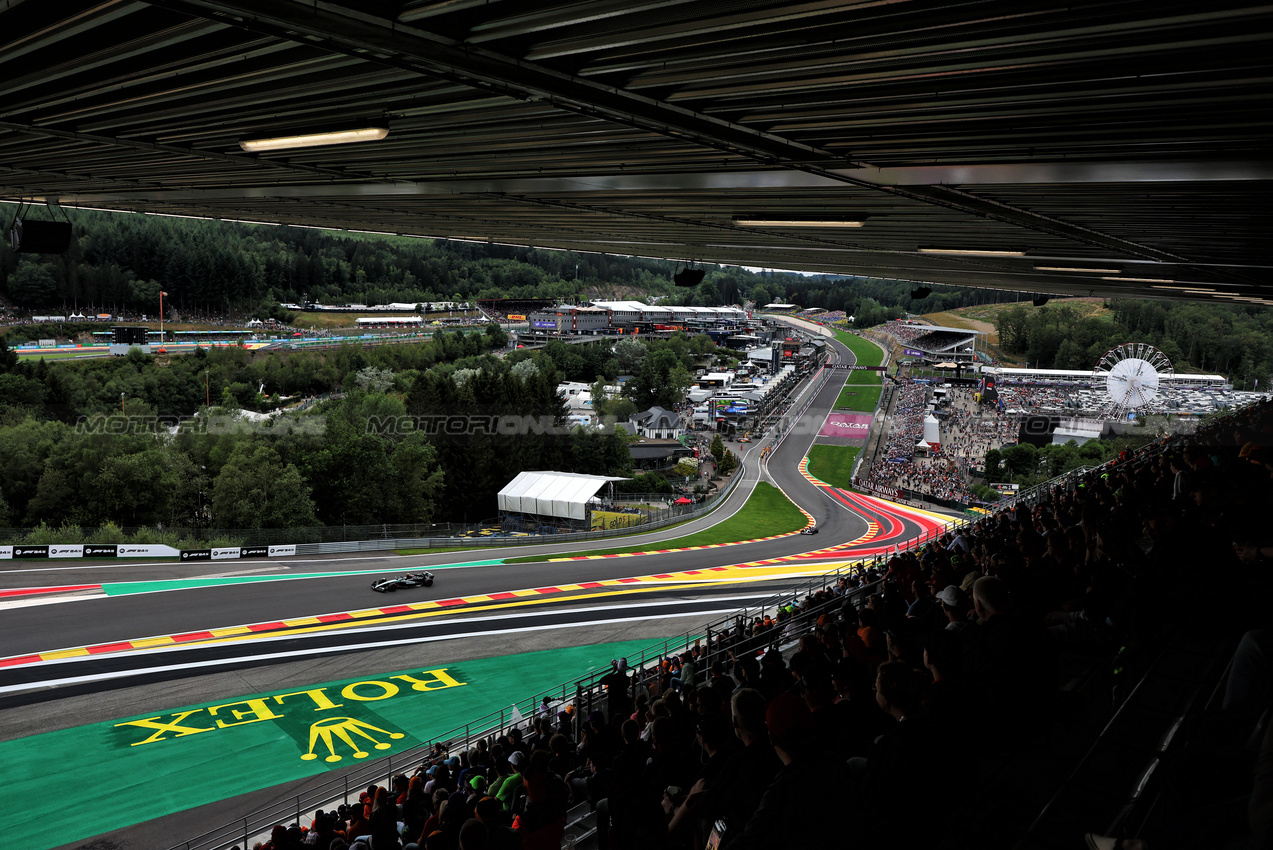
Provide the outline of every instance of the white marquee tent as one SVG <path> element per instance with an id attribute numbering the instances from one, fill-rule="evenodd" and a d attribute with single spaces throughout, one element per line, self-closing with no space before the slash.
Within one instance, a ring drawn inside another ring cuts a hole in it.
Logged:
<path id="1" fill-rule="evenodd" d="M 587 519 L 587 503 L 606 482 L 626 480 L 620 477 L 602 476 L 546 471 L 523 471 L 498 493 L 498 508 L 503 513 L 518 513 L 581 520 Z"/>

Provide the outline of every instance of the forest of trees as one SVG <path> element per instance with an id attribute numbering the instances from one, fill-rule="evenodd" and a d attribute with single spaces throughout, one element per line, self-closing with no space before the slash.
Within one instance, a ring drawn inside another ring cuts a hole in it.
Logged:
<path id="1" fill-rule="evenodd" d="M 1223 374 L 1238 388 L 1251 387 L 1257 378 L 1266 387 L 1273 376 L 1273 312 L 1255 308 L 1223 307 L 1126 299 L 1110 301 L 1111 315 L 1082 319 L 1074 307 L 1061 302 L 1038 308 L 1022 304 L 1000 312 L 995 321 L 1003 351 L 1024 358 L 1032 368 L 1092 369 L 1104 353 L 1116 345 L 1129 342 L 1146 343 L 1156 346 L 1172 361 L 1177 371 Z"/>
<path id="2" fill-rule="evenodd" d="M 569 301 L 623 287 L 663 299 L 662 303 L 712 306 L 753 301 L 762 306 L 774 300 L 849 312 L 867 326 L 902 315 L 903 310 L 932 311 L 1009 298 L 1007 294 L 965 289 L 946 289 L 912 303 L 909 284 L 871 279 L 751 271 L 735 267 L 708 266 L 704 283 L 692 289 L 676 288 L 671 279 L 678 263 L 620 256 L 229 222 L 77 210 L 73 213 L 74 235 L 70 251 L 60 256 L 14 254 L 6 244 L 0 246 L 0 294 L 18 309 L 65 314 L 75 309 L 155 314 L 159 291 L 168 292 L 166 304 L 175 315 L 270 315 L 273 304 L 304 301 L 369 304 L 497 298 L 554 298 Z"/>
<path id="3" fill-rule="evenodd" d="M 507 345 L 507 334 L 494 324 L 479 332 L 441 332 L 421 343 L 365 348 L 351 344 L 327 351 L 250 352 L 237 347 L 198 350 L 187 357 L 155 358 L 136 349 L 123 358 L 53 363 L 21 361 L 0 343 L 0 527 L 79 525 L 157 526 L 209 529 L 479 521 L 496 516 L 496 492 L 523 469 L 548 469 L 615 476 L 632 472 L 626 433 L 565 428 L 566 408 L 555 387 L 565 379 L 611 386 L 620 373 L 633 375 L 624 396 L 602 401 L 602 411 L 624 422 L 631 413 L 655 403 L 670 406 L 690 382 L 691 367 L 716 353 L 707 335 L 587 345 L 554 342 L 540 350 L 492 354 Z M 303 397 L 336 395 L 306 411 L 257 424 L 233 418 L 237 410 L 270 410 Z M 479 423 L 459 432 L 426 425 L 452 416 Z M 488 423 L 535 422 L 527 433 L 498 433 Z"/>

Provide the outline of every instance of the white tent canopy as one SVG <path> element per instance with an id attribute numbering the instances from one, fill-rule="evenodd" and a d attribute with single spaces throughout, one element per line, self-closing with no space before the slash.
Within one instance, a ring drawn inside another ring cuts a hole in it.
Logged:
<path id="1" fill-rule="evenodd" d="M 498 493 L 498 507 L 501 512 L 529 514 L 581 520 L 587 519 L 587 502 L 606 482 L 626 480 L 620 477 L 590 475 L 545 471 L 523 471 Z"/>

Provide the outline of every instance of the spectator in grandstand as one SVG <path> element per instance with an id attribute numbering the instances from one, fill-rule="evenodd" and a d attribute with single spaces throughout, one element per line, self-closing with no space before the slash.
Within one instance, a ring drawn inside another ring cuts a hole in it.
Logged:
<path id="1" fill-rule="evenodd" d="M 860 811 L 850 790 L 849 776 L 843 765 L 831 758 L 818 741 L 811 712 L 802 700 L 793 694 L 784 693 L 772 700 L 767 707 L 766 724 L 771 743 L 782 767 L 766 789 L 755 812 L 748 820 L 740 837 L 729 845 L 740 850 L 767 850 L 784 844 L 795 847 L 830 847 L 842 844 L 855 833 L 852 824 Z M 811 788 L 826 800 L 836 800 L 836 806 L 809 805 Z"/>
<path id="2" fill-rule="evenodd" d="M 421 776 L 417 775 L 410 779 L 407 791 L 401 803 L 402 820 L 404 825 L 403 835 L 413 838 L 418 837 L 432 812 L 432 803 L 430 797 L 424 790 L 424 783 Z"/>
<path id="3" fill-rule="evenodd" d="M 396 850 L 401 846 L 399 839 L 400 835 L 398 809 L 391 796 L 383 787 L 376 787 L 367 827 L 374 846 L 378 850 L 385 848 Z"/>
<path id="4" fill-rule="evenodd" d="M 729 703 L 734 731 L 743 747 L 726 759 L 715 780 L 705 776 L 696 780 L 681 808 L 673 819 L 673 829 L 681 829 L 683 818 L 692 817 L 697 835 L 709 835 L 717 819 L 724 821 L 727 833 L 733 835 L 742 831 L 756 811 L 765 792 L 781 765 L 769 738 L 766 722 L 767 700 L 758 690 L 744 688 L 734 692 Z"/>
<path id="5" fill-rule="evenodd" d="M 556 850 L 560 848 L 566 822 L 569 792 L 563 779 L 549 770 L 550 756 L 546 751 L 538 750 L 531 755 L 524 777 L 525 800 L 515 820 L 516 830 L 522 841 L 522 847 L 528 850 Z"/>
<path id="6" fill-rule="evenodd" d="M 944 628 L 948 632 L 960 633 L 968 628 L 968 605 L 967 598 L 961 588 L 954 584 L 950 584 L 937 594 L 937 598 L 948 621 Z"/>
<path id="7" fill-rule="evenodd" d="M 876 680 L 876 700 L 880 709 L 895 720 L 893 727 L 878 738 L 869 756 L 850 760 L 849 767 L 859 775 L 861 800 L 867 828 L 874 842 L 882 846 L 905 848 L 925 848 L 933 846 L 942 833 L 947 815 L 956 801 L 947 785 L 949 742 L 939 731 L 924 706 L 925 675 L 904 662 L 892 661 L 880 666 Z"/>
<path id="8" fill-rule="evenodd" d="M 600 683 L 606 688 L 608 701 L 608 716 L 613 717 L 617 716 L 626 717 L 632 713 L 631 697 L 630 693 L 631 679 L 628 672 L 628 663 L 626 658 L 622 658 L 611 661 L 612 668 L 611 672 L 601 679 Z"/>
<path id="9" fill-rule="evenodd" d="M 522 782 L 522 775 L 521 770 L 526 761 L 526 755 L 519 751 L 512 751 L 507 758 L 507 762 L 510 772 L 504 775 L 501 780 L 492 783 L 489 790 L 490 795 L 499 800 L 506 810 L 511 809 L 513 798 Z"/>
<path id="10" fill-rule="evenodd" d="M 995 737 L 999 746 L 1011 746 L 1033 738 L 1046 728 L 1045 722 L 1058 684 L 1057 660 L 1050 639 L 1039 624 L 1013 612 L 1013 600 L 1003 579 L 986 575 L 975 582 L 972 593 L 973 603 L 980 624 L 971 634 L 965 665 L 969 680 L 985 707 L 986 732 Z"/>

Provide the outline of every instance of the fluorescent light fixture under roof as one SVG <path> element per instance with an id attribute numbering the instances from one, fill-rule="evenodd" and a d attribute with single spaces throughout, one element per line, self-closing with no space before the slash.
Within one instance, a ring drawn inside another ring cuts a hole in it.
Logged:
<path id="1" fill-rule="evenodd" d="M 1186 286 L 1166 285 L 1155 285 L 1150 288 L 1160 289 L 1186 291 L 1187 292 L 1216 292 L 1216 288 L 1197 285 Z"/>
<path id="2" fill-rule="evenodd" d="M 261 152 L 372 141 L 384 139 L 388 134 L 388 128 L 382 126 L 324 132 L 246 140 L 239 141 L 240 147 L 246 152 Z"/>
<path id="3" fill-rule="evenodd" d="M 734 224 L 749 227 L 810 227 L 833 228 L 855 228 L 863 226 L 865 217 L 854 220 L 791 220 L 769 219 L 734 219 Z"/>
<path id="4" fill-rule="evenodd" d="M 975 256 L 1000 257 L 1025 257 L 1025 251 L 1016 250 L 970 249 L 923 247 L 919 247 L 918 252 L 925 254 Z"/>
<path id="5" fill-rule="evenodd" d="M 1175 282 L 1173 279 L 1161 279 L 1133 277 L 1114 277 L 1103 277 L 1100 279 L 1105 280 L 1131 282 L 1141 282 L 1155 284 L 1171 284 Z"/>
<path id="6" fill-rule="evenodd" d="M 1084 268 L 1074 267 L 1040 266 L 1035 265 L 1034 269 L 1038 271 L 1067 272 L 1098 274 L 1121 274 L 1121 269 Z"/>

